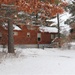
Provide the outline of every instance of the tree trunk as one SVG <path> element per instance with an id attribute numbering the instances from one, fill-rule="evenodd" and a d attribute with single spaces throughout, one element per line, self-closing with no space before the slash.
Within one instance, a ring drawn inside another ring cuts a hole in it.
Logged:
<path id="1" fill-rule="evenodd" d="M 13 29 L 12 20 L 10 19 L 8 19 L 8 53 L 14 53 L 14 40 L 13 33 Z"/>
<path id="2" fill-rule="evenodd" d="M 57 14 L 57 18 L 58 26 L 58 39 L 59 37 L 58 45 L 59 49 L 61 47 L 60 38 L 60 27 L 59 18 L 59 14 Z"/>

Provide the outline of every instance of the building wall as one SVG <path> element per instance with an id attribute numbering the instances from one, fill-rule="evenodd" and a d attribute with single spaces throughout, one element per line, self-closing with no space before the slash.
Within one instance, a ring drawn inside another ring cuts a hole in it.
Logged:
<path id="1" fill-rule="evenodd" d="M 50 44 L 50 40 L 51 42 L 50 37 L 50 33 L 46 33 L 42 32 L 42 33 L 37 30 L 37 28 L 34 30 L 29 30 L 25 27 L 24 26 L 22 31 L 15 31 L 13 32 L 18 32 L 18 34 L 16 35 L 14 35 L 14 40 L 15 44 L 39 44 L 37 43 L 42 44 Z M 41 33 L 41 38 L 39 42 L 38 43 L 37 34 L 40 33 Z M 31 33 L 30 34 L 28 38 L 27 33 Z"/>
<path id="2" fill-rule="evenodd" d="M 22 30 L 14 30 L 14 44 L 17 45 L 28 45 L 26 46 L 31 45 L 29 46 L 33 45 L 37 45 L 36 46 L 39 44 L 44 45 L 42 44 L 46 44 L 46 45 L 51 43 L 52 39 L 51 38 L 51 34 L 54 34 L 55 35 L 57 33 L 53 33 L 49 34 L 51 33 L 45 32 L 40 32 L 38 29 L 38 27 L 34 27 L 34 29 L 30 30 L 32 29 L 27 29 L 27 27 L 26 26 L 22 26 Z M 0 43 L 1 45 L 5 45 L 8 44 L 8 31 L 4 29 L 1 27 L 0 26 L 0 31 L 2 34 L 2 38 L 1 36 Z M 41 38 L 39 42 L 38 43 L 37 34 L 40 33 L 41 33 Z M 29 33 L 30 35 L 28 37 L 28 35 Z M 28 34 L 27 34 L 27 33 L 28 33 Z"/>
<path id="3" fill-rule="evenodd" d="M 0 44 L 3 45 L 8 43 L 8 37 L 7 30 L 5 30 L 1 25 L 0 27 Z"/>

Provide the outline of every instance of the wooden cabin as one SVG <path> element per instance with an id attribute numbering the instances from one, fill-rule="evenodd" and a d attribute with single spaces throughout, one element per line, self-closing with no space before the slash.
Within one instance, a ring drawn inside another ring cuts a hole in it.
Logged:
<path id="1" fill-rule="evenodd" d="M 55 32 L 47 32 L 46 30 L 46 33 L 43 29 L 39 30 L 39 26 L 29 27 L 24 25 L 20 27 L 22 29 L 15 29 L 15 26 L 14 29 L 14 34 L 13 32 L 14 36 L 14 45 L 20 47 L 38 47 L 39 44 L 39 47 L 43 47 L 45 44 L 46 46 L 50 45 L 51 41 L 57 36 L 57 31 Z M 5 26 L 0 26 L 0 44 L 3 45 L 8 45 L 8 28 L 7 30 Z"/>

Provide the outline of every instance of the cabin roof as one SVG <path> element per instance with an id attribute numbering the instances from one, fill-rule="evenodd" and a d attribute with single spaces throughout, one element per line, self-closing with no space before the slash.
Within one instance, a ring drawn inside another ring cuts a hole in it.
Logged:
<path id="1" fill-rule="evenodd" d="M 13 27 L 14 29 L 12 30 L 20 30 L 22 29 L 18 26 L 14 24 L 13 23 Z M 9 24 L 5 23 L 3 24 L 3 28 L 7 30 L 8 29 L 8 25 Z"/>
<path id="2" fill-rule="evenodd" d="M 42 32 L 46 32 L 53 33 L 57 33 L 58 31 L 59 30 L 55 27 L 39 27 L 39 30 Z"/>

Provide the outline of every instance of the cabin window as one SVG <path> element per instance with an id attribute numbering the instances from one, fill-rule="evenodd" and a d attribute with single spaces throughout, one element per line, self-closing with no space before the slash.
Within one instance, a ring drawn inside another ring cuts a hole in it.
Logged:
<path id="1" fill-rule="evenodd" d="M 30 37 L 30 33 L 28 31 L 27 33 L 27 37 Z"/>
<path id="2" fill-rule="evenodd" d="M 51 34 L 51 39 L 54 39 L 55 37 L 55 35 L 53 34 Z"/>
<path id="3" fill-rule="evenodd" d="M 57 35 L 59 34 L 51 34 L 51 39 L 53 39 L 59 36 Z"/>
<path id="4" fill-rule="evenodd" d="M 14 32 L 15 37 L 17 34 L 18 36 L 18 32 Z"/>
<path id="5" fill-rule="evenodd" d="M 55 34 L 55 37 L 58 37 L 58 34 Z"/>
<path id="6" fill-rule="evenodd" d="M 40 41 L 41 39 L 41 33 L 38 33 L 37 36 L 37 40 Z"/>

